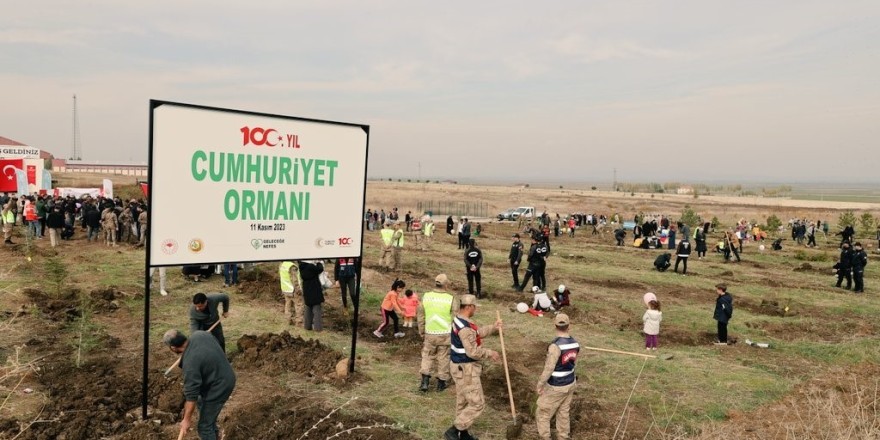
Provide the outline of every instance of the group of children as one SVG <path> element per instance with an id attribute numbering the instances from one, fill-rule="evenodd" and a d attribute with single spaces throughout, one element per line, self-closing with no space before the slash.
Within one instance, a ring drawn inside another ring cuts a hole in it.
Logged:
<path id="1" fill-rule="evenodd" d="M 384 332 L 388 327 L 393 322 L 394 338 L 401 338 L 405 336 L 405 333 L 400 331 L 399 315 L 404 315 L 404 320 L 403 327 L 407 327 L 412 328 L 419 303 L 419 297 L 410 289 L 405 290 L 406 284 L 403 280 L 395 279 L 390 290 L 385 296 L 381 305 L 381 311 L 383 320 L 380 326 L 372 333 L 378 338 L 384 338 Z M 404 296 L 400 297 L 402 290 Z"/>

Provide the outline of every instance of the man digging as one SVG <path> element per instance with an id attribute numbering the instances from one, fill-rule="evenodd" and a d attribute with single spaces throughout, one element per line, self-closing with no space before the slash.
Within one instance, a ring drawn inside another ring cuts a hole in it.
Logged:
<path id="1" fill-rule="evenodd" d="M 175 328 L 164 333 L 163 340 L 173 353 L 181 355 L 180 367 L 183 371 L 185 406 L 180 428 L 184 435 L 192 425 L 192 416 L 197 406 L 200 409 L 197 430 L 201 440 L 216 440 L 221 435 L 216 422 L 220 412 L 234 389 L 236 382 L 236 377 L 223 351 L 214 336 L 205 331 L 194 331 L 189 339 Z"/>

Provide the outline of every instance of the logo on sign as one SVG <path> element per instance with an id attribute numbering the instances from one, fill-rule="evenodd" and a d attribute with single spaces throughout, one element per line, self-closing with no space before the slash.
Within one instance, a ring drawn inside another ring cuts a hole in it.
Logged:
<path id="1" fill-rule="evenodd" d="M 318 248 L 322 248 L 326 246 L 334 246 L 338 243 L 337 242 L 336 240 L 331 240 L 325 239 L 318 237 L 315 241 L 315 247 Z"/>
<path id="2" fill-rule="evenodd" d="M 162 249 L 163 253 L 170 255 L 175 254 L 178 249 L 178 244 L 176 240 L 172 239 L 167 239 L 162 242 Z"/>
<path id="3" fill-rule="evenodd" d="M 354 239 L 350 237 L 339 237 L 337 241 L 339 246 L 342 247 L 349 247 L 354 243 Z"/>
<path id="4" fill-rule="evenodd" d="M 191 252 L 196 253 L 198 253 L 202 251 L 204 247 L 204 242 L 200 239 L 196 238 L 189 241 L 188 248 Z"/>
<path id="5" fill-rule="evenodd" d="M 260 239 L 252 239 L 251 241 L 251 245 L 255 250 L 259 250 L 261 248 L 262 244 L 262 240 Z"/>

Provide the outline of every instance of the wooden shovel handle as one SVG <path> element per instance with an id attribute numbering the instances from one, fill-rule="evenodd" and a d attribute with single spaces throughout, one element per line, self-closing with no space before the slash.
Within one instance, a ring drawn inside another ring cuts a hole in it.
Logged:
<path id="1" fill-rule="evenodd" d="M 506 355 L 506 351 L 503 336 L 503 332 L 501 328 L 499 328 L 499 335 L 502 351 L 502 356 L 504 369 L 510 404 L 512 417 L 515 424 L 516 422 L 516 413 L 510 378 L 507 360 Z M 496 310 L 497 321 L 501 321 L 500 311 Z"/>
<path id="2" fill-rule="evenodd" d="M 599 348 L 584 346 L 580 348 L 590 350 L 613 353 L 626 355 L 637 356 L 647 358 L 656 358 L 658 356 L 639 353 L 628 352 L 616 350 Z"/>
<path id="3" fill-rule="evenodd" d="M 181 361 L 181 357 L 177 357 L 179 358 L 165 371 L 164 375 L 167 376 L 171 373 L 174 368 L 178 366 Z M 213 324 L 207 331 L 209 332 L 213 331 L 213 330 L 221 321 L 219 318 L 218 321 Z"/>

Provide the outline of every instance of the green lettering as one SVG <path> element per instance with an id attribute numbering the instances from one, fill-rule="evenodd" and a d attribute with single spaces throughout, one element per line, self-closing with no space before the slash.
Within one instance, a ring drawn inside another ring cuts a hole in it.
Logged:
<path id="1" fill-rule="evenodd" d="M 323 179 L 324 172 L 324 168 L 325 161 L 321 159 L 315 160 L 314 179 L 314 186 L 324 186 L 325 183 Z"/>
<path id="2" fill-rule="evenodd" d="M 204 151 L 200 150 L 196 150 L 193 154 L 191 162 L 191 171 L 193 178 L 197 181 L 203 181 L 207 173 L 203 167 L 199 168 L 199 161 L 203 162 L 207 160 L 207 157 Z"/>
<path id="3" fill-rule="evenodd" d="M 293 163 L 289 157 L 282 156 L 280 159 L 279 168 L 279 184 L 283 184 L 291 185 L 291 177 L 290 173 Z"/>
<path id="4" fill-rule="evenodd" d="M 256 183 L 260 183 L 260 155 L 246 155 L 247 165 L 247 178 L 246 183 L 252 183 L 252 179 Z M 251 161 L 256 158 L 255 162 Z"/>
<path id="5" fill-rule="evenodd" d="M 302 166 L 303 170 L 303 185 L 308 186 L 309 178 L 309 173 L 311 168 L 313 164 L 313 159 L 300 159 L 299 162 Z"/>
<path id="6" fill-rule="evenodd" d="M 302 200 L 302 192 L 290 192 L 290 210 L 289 219 L 293 220 L 298 219 L 302 219 L 302 213 L 303 209 Z"/>
<path id="7" fill-rule="evenodd" d="M 227 173 L 226 177 L 227 181 L 236 182 L 243 182 L 244 178 L 244 158 L 243 154 L 239 154 L 227 153 Z"/>
<path id="8" fill-rule="evenodd" d="M 259 219 L 254 215 L 254 209 L 255 195 L 253 191 L 249 190 L 243 190 L 242 193 L 242 199 L 241 208 L 242 214 L 241 219 L 244 220 L 251 219 L 255 220 Z"/>
<path id="9" fill-rule="evenodd" d="M 271 166 L 269 165 L 270 159 L 265 157 L 263 160 L 263 179 L 266 184 L 274 184 L 278 176 L 278 158 L 278 156 L 271 157 Z"/>
<path id="10" fill-rule="evenodd" d="M 225 215 L 228 220 L 235 220 L 238 215 L 240 206 L 240 201 L 239 194 L 234 190 L 228 190 L 225 197 L 224 204 L 224 209 Z"/>
<path id="11" fill-rule="evenodd" d="M 330 187 L 334 186 L 334 174 L 335 170 L 338 165 L 338 161 L 332 160 L 327 160 L 326 164 L 329 170 L 329 173 L 328 184 Z"/>
<path id="12" fill-rule="evenodd" d="M 287 199 L 284 192 L 281 192 L 277 198 L 277 204 L 275 208 L 275 215 L 276 219 L 289 219 L 288 216 Z"/>
<path id="13" fill-rule="evenodd" d="M 268 220 L 273 219 L 274 191 L 257 191 L 257 213 L 260 220 Z"/>
<path id="14" fill-rule="evenodd" d="M 303 219 L 304 220 L 309 220 L 310 197 L 310 192 L 305 192 L 305 209 L 304 207 L 305 215 Z"/>
<path id="15" fill-rule="evenodd" d="M 220 154 L 218 160 L 218 155 L 213 152 L 209 152 L 209 172 L 211 180 L 215 182 L 219 182 L 223 179 L 225 160 L 225 154 Z"/>

